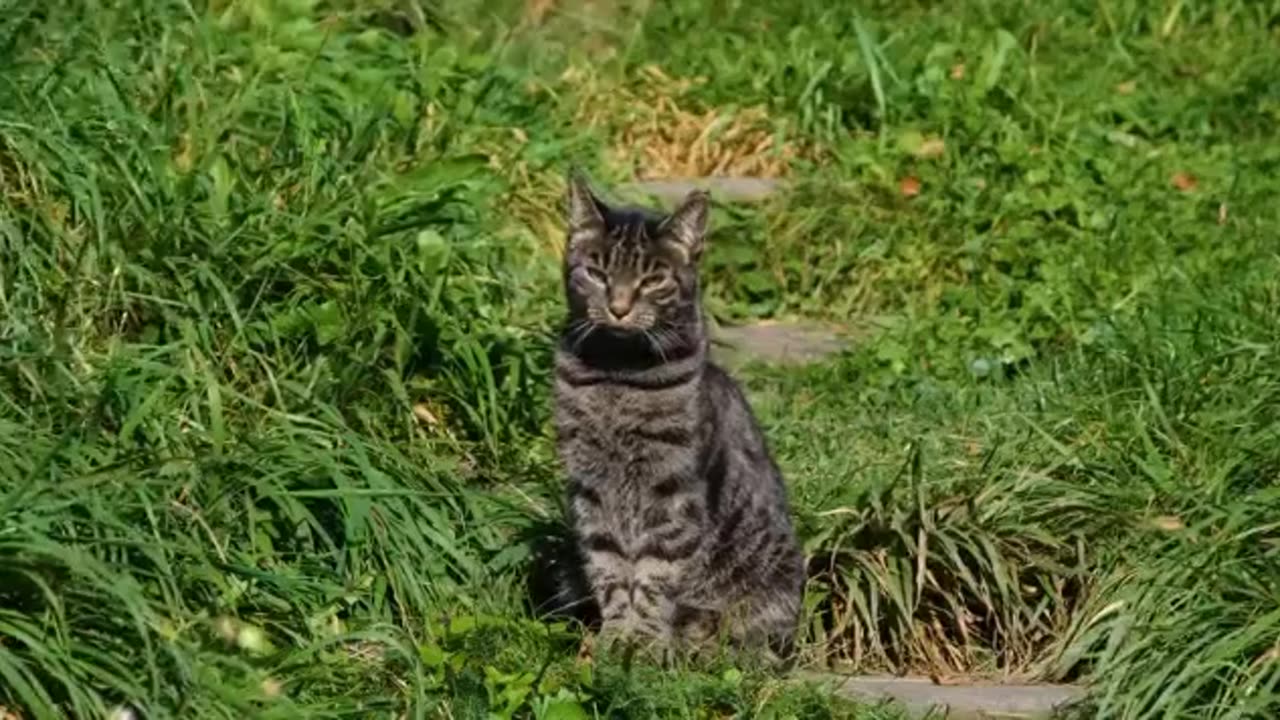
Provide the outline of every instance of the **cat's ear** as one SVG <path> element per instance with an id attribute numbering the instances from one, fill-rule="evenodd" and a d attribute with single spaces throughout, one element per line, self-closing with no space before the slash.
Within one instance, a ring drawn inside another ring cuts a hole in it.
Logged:
<path id="1" fill-rule="evenodd" d="M 708 222 L 710 198 L 708 192 L 701 190 L 694 190 L 689 193 L 680 204 L 667 218 L 663 224 L 663 229 L 669 236 L 684 252 L 690 262 L 697 260 L 702 253 Z"/>
<path id="2" fill-rule="evenodd" d="M 576 167 L 569 171 L 566 204 L 568 230 L 571 245 L 575 243 L 575 238 L 580 239 L 589 234 L 598 234 L 604 231 L 604 215 L 607 208 L 592 191 L 583 175 Z"/>

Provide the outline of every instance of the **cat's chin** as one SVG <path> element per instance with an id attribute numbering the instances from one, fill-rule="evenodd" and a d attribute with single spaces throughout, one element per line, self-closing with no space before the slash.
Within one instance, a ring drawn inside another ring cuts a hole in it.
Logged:
<path id="1" fill-rule="evenodd" d="M 608 325 L 601 325 L 600 329 L 612 337 L 618 339 L 630 339 L 639 338 L 643 336 L 647 328 L 643 328 L 636 326 Z"/>

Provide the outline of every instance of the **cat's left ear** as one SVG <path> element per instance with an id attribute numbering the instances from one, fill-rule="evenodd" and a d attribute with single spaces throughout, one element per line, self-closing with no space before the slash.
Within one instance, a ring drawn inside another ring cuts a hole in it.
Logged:
<path id="1" fill-rule="evenodd" d="M 681 203 L 667 218 L 662 225 L 663 229 L 683 251 L 690 262 L 697 261 L 702 252 L 708 224 L 710 198 L 708 192 L 701 190 L 694 190 L 689 193 Z"/>
<path id="2" fill-rule="evenodd" d="M 605 204 L 594 194 L 585 177 L 579 169 L 571 168 L 567 180 L 567 197 L 566 206 L 568 223 L 570 234 L 602 230 L 604 224 Z"/>

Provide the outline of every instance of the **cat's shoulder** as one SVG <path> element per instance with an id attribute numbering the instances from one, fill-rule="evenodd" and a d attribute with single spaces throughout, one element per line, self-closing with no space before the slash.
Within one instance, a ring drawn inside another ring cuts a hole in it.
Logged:
<path id="1" fill-rule="evenodd" d="M 705 366 L 703 374 L 703 381 L 706 386 L 716 392 L 731 395 L 742 399 L 744 395 L 740 382 L 726 369 L 721 365 L 708 361 Z"/>

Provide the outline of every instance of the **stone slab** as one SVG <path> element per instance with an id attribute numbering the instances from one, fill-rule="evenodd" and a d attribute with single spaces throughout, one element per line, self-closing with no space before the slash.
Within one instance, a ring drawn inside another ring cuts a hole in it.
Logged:
<path id="1" fill-rule="evenodd" d="M 824 672 L 804 671 L 796 675 L 797 680 L 825 686 L 838 695 L 857 702 L 891 702 L 900 705 L 909 717 L 954 720 L 1050 720 L 1058 712 L 1086 697 L 1084 688 L 1069 685 L 980 683 L 938 684 L 927 678 L 884 676 L 851 676 Z"/>
<path id="2" fill-rule="evenodd" d="M 624 185 L 619 188 L 620 195 L 635 198 L 656 198 L 667 206 L 675 206 L 690 192 L 696 189 L 708 190 L 711 194 L 713 201 L 728 203 L 749 203 L 760 202 L 778 193 L 782 187 L 782 182 L 776 179 L 764 178 L 721 176 L 691 178 L 668 178 L 642 181 Z"/>
<path id="3" fill-rule="evenodd" d="M 731 362 L 756 360 L 768 363 L 787 364 L 808 364 L 836 354 L 848 345 L 848 341 L 834 328 L 817 323 L 809 323 L 774 321 L 762 321 L 757 323 L 735 326 L 718 326 L 712 331 L 713 351 L 719 359 L 726 359 Z"/>

